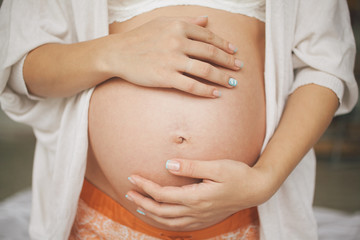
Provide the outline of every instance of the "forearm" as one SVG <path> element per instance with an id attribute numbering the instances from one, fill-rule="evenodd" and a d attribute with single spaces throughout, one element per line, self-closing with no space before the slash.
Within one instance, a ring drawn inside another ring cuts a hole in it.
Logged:
<path id="1" fill-rule="evenodd" d="M 104 38 L 79 43 L 69 44 L 62 44 L 52 43 L 43 45 L 35 49 L 29 53 L 25 60 L 23 70 L 23 76 L 29 92 L 35 95 L 45 97 L 64 97 L 73 95 L 81 91 L 94 86 L 106 80 L 111 77 L 106 71 L 104 59 L 104 45 L 108 43 L 105 36 Z"/>
<path id="2" fill-rule="evenodd" d="M 227 73 L 215 67 L 211 63 L 236 71 L 241 70 L 242 62 L 234 57 L 236 47 L 205 28 L 207 21 L 206 17 L 193 17 L 177 18 L 159 17 L 126 32 L 117 31 L 103 38 L 72 44 L 45 44 L 30 52 L 25 60 L 23 70 L 24 79 L 30 93 L 40 96 L 49 97 L 64 97 L 73 95 L 81 91 L 94 86 L 112 77 L 118 77 L 136 85 L 147 87 L 154 87 L 173 88 L 198 96 L 215 98 L 220 96 L 219 90 L 214 86 L 203 83 L 190 76 L 197 77 L 232 89 L 236 81 Z"/>
<path id="3" fill-rule="evenodd" d="M 301 160 L 303 157 L 319 139 L 329 125 L 338 106 L 338 98 L 331 90 L 314 84 L 310 84 L 299 88 L 291 95 L 290 95 L 282 117 L 278 127 L 255 166 L 257 168 L 262 168 L 267 170 L 273 187 L 270 191 L 275 192 Z"/>

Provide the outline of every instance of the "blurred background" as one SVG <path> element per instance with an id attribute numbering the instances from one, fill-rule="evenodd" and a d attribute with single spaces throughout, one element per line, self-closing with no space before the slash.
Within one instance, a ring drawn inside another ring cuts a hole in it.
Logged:
<path id="1" fill-rule="evenodd" d="M 329 128 L 319 142 L 315 147 L 317 158 L 317 167 L 316 190 L 314 202 L 315 206 L 339 210 L 350 213 L 360 212 L 360 104 L 358 103 L 355 109 L 348 115 L 336 117 Z M 0 110 L 0 202 L 6 198 L 20 191 L 31 188 L 31 179 L 35 139 L 31 129 L 27 126 L 16 123 L 12 121 Z M 349 0 L 353 30 L 357 43 L 357 49 L 360 49 L 360 0 Z M 357 54 L 355 73 L 358 83 L 360 83 L 360 54 Z"/>
<path id="2" fill-rule="evenodd" d="M 358 99 L 358 103 L 353 111 L 349 114 L 341 116 L 335 117 L 333 121 L 321 139 L 315 147 L 317 158 L 317 170 L 316 187 L 314 203 L 315 206 L 322 206 L 351 212 L 360 211 L 360 102 Z M 357 47 L 356 63 L 354 70 L 358 85 L 360 86 L 360 0 L 348 0 L 350 10 L 353 29 Z"/>

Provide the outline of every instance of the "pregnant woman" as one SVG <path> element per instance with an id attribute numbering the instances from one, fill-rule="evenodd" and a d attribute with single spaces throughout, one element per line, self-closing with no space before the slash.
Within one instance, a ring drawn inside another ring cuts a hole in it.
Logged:
<path id="1" fill-rule="evenodd" d="M 260 1 L 249 6 L 238 5 L 239 10 L 252 15 L 257 14 L 258 19 L 253 17 L 200 6 L 171 6 L 159 8 L 139 15 L 129 20 L 110 23 L 110 34 L 119 34 L 129 32 L 148 22 L 163 22 L 165 34 L 183 26 L 174 26 L 171 20 L 157 17 L 175 16 L 180 12 L 192 17 L 206 15 L 210 18 L 205 28 L 229 41 L 235 46 L 239 46 L 234 57 L 246 59 L 246 67 L 240 70 L 233 68 L 231 70 L 218 67 L 213 68 L 209 65 L 197 65 L 197 61 L 191 60 L 186 73 L 206 79 L 210 74 L 214 74 L 214 82 L 226 83 L 219 86 L 214 84 L 222 96 L 216 99 L 210 99 L 196 96 L 180 91 L 171 89 L 145 88 L 117 78 L 106 82 L 96 88 L 90 101 L 89 120 L 89 151 L 86 178 L 92 183 L 139 218 L 152 226 L 168 230 L 192 230 L 206 227 L 218 222 L 211 222 L 187 228 L 183 226 L 177 228 L 165 226 L 136 212 L 136 206 L 125 198 L 126 193 L 133 187 L 127 179 L 131 174 L 138 174 L 148 178 L 159 184 L 171 186 L 180 186 L 196 182 L 191 178 L 183 178 L 171 175 L 163 167 L 167 159 L 176 157 L 208 160 L 223 159 L 235 159 L 252 166 L 258 158 L 265 135 L 264 55 L 265 41 L 265 24 L 262 20 L 265 14 L 264 2 Z M 110 19 L 121 17 L 119 8 L 109 5 Z M 167 44 L 174 44 L 178 50 L 192 48 L 184 43 L 173 42 Z M 238 83 L 235 88 L 229 88 L 229 79 L 236 79 Z M 158 44 L 152 42 L 143 50 L 148 53 L 150 48 L 156 48 Z M 219 54 L 226 54 L 209 49 L 210 59 Z M 160 62 L 168 62 L 166 55 L 153 60 Z M 149 34 L 156 35 L 161 40 L 163 34 L 153 31 Z M 142 45 L 134 39 L 128 45 Z M 220 70 L 230 77 L 219 76 Z M 233 59 L 227 67 L 236 66 Z M 224 213 L 223 218 L 227 217 L 233 213 Z M 168 81 L 176 81 L 170 75 Z M 196 51 L 195 47 L 189 51 Z M 146 82 L 148 77 L 144 74 Z"/>
<path id="2" fill-rule="evenodd" d="M 58 239 L 95 237 L 113 239 L 205 239 L 210 238 L 261 239 L 316 239 L 316 230 L 311 209 L 314 174 L 314 154 L 310 149 L 326 128 L 334 114 L 350 111 L 357 99 L 357 88 L 352 72 L 354 47 L 345 1 L 296 1 L 285 4 L 281 1 L 181 1 L 85 1 L 27 3 L 6 0 L 1 8 L 4 25 L 4 59 L 1 64 L 1 106 L 13 119 L 32 125 L 37 139 L 33 183 L 33 211 L 30 229 L 32 238 Z"/>

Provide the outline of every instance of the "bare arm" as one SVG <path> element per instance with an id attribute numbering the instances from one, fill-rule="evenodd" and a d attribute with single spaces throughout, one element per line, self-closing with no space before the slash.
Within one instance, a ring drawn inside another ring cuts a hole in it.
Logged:
<path id="1" fill-rule="evenodd" d="M 330 89 L 314 84 L 310 84 L 299 88 L 291 95 L 290 95 L 278 127 L 259 160 L 254 167 L 259 169 L 263 168 L 268 172 L 271 179 L 267 179 L 272 182 L 272 193 L 276 191 L 285 180 L 308 151 L 312 148 L 322 135 L 329 125 L 339 104 L 337 96 Z"/>
<path id="2" fill-rule="evenodd" d="M 94 86 L 112 77 L 119 77 L 135 84 L 150 87 L 159 87 L 174 88 L 204 97 L 218 97 L 217 88 L 200 82 L 182 73 L 186 73 L 231 88 L 229 84 L 230 76 L 205 61 L 207 61 L 234 70 L 239 70 L 242 64 L 234 58 L 235 48 L 225 40 L 217 36 L 205 28 L 207 21 L 207 17 L 189 18 L 163 18 L 153 20 L 129 32 L 118 34 L 114 34 L 101 38 L 89 41 L 71 44 L 46 44 L 37 48 L 28 54 L 24 64 L 23 74 L 27 86 L 30 92 L 36 95 L 48 97 L 57 97 L 70 96 L 83 90 Z"/>
<path id="3" fill-rule="evenodd" d="M 41 46 L 30 52 L 24 62 L 23 73 L 26 84 L 28 89 L 32 94 L 45 97 L 65 97 L 73 95 L 81 91 L 94 86 L 111 77 L 106 71 L 105 64 L 100 60 L 105 57 L 105 53 L 102 47 L 107 41 L 106 37 L 95 40 L 72 44 L 46 44 Z"/>

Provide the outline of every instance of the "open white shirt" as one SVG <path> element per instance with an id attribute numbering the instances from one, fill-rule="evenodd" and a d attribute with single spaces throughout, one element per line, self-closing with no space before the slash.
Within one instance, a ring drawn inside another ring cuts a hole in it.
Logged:
<path id="1" fill-rule="evenodd" d="M 37 140 L 33 172 L 33 192 L 30 234 L 33 239 L 67 239 L 75 216 L 85 171 L 88 142 L 87 130 L 88 107 L 92 89 L 84 91 L 73 97 L 44 99 L 29 94 L 23 79 L 22 72 L 23 62 L 28 52 L 44 43 L 71 43 L 88 40 L 108 35 L 108 12 L 106 0 L 5 0 L 2 5 L 0 16 L 0 101 L 2 109 L 14 120 L 32 126 Z M 340 104 L 337 114 L 347 113 L 355 106 L 358 96 L 358 88 L 353 74 L 355 47 L 346 1 L 342 0 L 266 0 L 266 51 L 265 74 L 266 109 L 266 131 L 265 146 L 275 130 L 285 105 L 288 95 L 302 85 L 313 83 L 330 88 L 338 96 Z M 261 240 L 304 240 L 317 239 L 317 229 L 312 210 L 315 176 L 315 157 L 312 149 L 300 163 L 270 200 L 258 207 L 261 224 Z"/>

